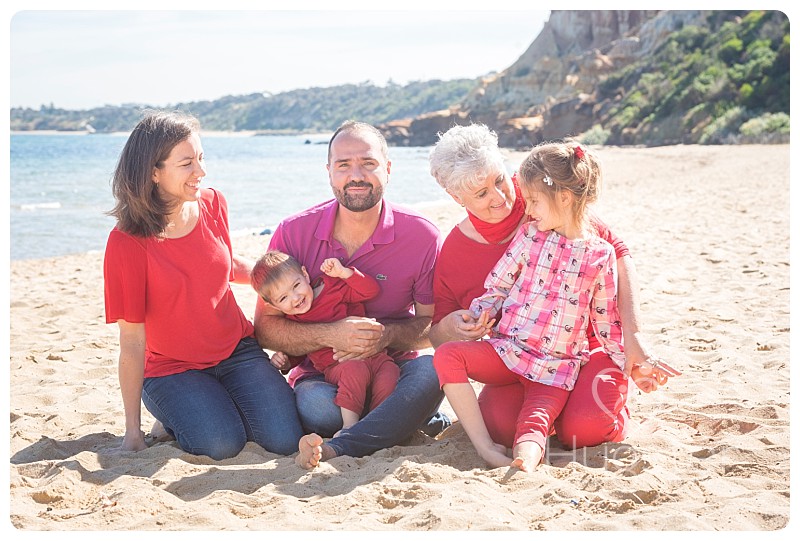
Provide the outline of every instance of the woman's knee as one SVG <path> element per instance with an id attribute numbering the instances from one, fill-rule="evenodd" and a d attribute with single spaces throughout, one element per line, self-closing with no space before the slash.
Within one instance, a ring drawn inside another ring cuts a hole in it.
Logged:
<path id="1" fill-rule="evenodd" d="M 290 455 L 298 451 L 299 441 L 303 434 L 285 433 L 276 433 L 270 435 L 268 441 L 259 442 L 259 445 L 269 452 L 285 456 Z"/>
<path id="2" fill-rule="evenodd" d="M 185 452 L 195 455 L 204 455 L 216 460 L 221 460 L 234 457 L 240 453 L 248 440 L 243 426 L 231 427 L 227 430 L 207 430 L 198 434 L 176 433 L 176 438 L 179 445 Z"/>

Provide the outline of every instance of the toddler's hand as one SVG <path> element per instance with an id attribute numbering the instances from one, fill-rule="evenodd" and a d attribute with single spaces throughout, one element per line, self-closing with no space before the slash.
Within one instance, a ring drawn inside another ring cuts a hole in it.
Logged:
<path id="1" fill-rule="evenodd" d="M 349 277 L 346 269 L 337 258 L 328 258 L 323 261 L 320 267 L 320 270 L 327 275 L 331 277 L 340 278 L 345 278 Z"/>
<path id="2" fill-rule="evenodd" d="M 290 360 L 286 354 L 282 352 L 275 352 L 270 359 L 271 364 L 275 367 L 280 370 L 287 370 L 291 368 L 291 364 Z"/>

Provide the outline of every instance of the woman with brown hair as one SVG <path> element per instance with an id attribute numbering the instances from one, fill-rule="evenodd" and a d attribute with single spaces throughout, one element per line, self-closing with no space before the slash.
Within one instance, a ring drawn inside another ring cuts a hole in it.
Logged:
<path id="1" fill-rule="evenodd" d="M 218 190 L 200 188 L 206 172 L 198 122 L 193 117 L 177 113 L 154 112 L 146 115 L 133 130 L 122 151 L 112 182 L 116 205 L 111 214 L 119 220 L 109 236 L 104 261 L 106 322 L 118 324 L 120 345 L 119 378 L 125 413 L 125 433 L 121 449 L 134 452 L 146 448 L 141 426 L 141 401 L 186 452 L 222 459 L 237 455 L 249 440 L 271 452 L 288 455 L 296 451 L 302 431 L 292 389 L 254 338 L 254 328 L 236 302 L 229 282 L 249 284 L 252 263 L 233 255 L 229 232 L 227 202 Z"/>

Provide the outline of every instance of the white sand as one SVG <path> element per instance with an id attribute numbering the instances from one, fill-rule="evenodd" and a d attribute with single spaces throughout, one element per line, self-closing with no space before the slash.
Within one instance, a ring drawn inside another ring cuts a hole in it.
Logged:
<path id="1" fill-rule="evenodd" d="M 292 458 L 271 454 L 251 443 L 237 457 L 220 462 L 183 453 L 174 442 L 161 443 L 139 453 L 116 453 L 125 426 L 116 372 L 116 326 L 104 324 L 102 253 L 11 262 L 10 301 L 10 524 L 20 530 L 778 530 L 789 521 L 789 319 L 789 146 L 680 146 L 645 149 L 600 149 L 607 175 L 601 213 L 633 251 L 641 281 L 645 328 L 658 353 L 685 374 L 654 394 L 631 392 L 632 426 L 626 442 L 589 448 L 572 454 L 551 449 L 550 460 L 531 475 L 485 468 L 457 423 L 436 440 L 424 436 L 364 458 L 339 457 L 308 473 L 295 466 Z M 459 218 L 462 209 L 454 204 L 425 210 L 447 232 Z M 256 258 L 266 247 L 267 237 L 237 238 L 235 251 Z M 234 286 L 246 314 L 252 314 L 255 296 L 247 287 Z M 143 408 L 145 431 L 154 420 Z"/>

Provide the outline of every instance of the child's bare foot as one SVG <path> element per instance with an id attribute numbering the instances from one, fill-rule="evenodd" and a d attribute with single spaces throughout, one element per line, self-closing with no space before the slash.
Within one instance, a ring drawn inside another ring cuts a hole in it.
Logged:
<path id="1" fill-rule="evenodd" d="M 322 446 L 323 440 L 319 435 L 312 433 L 301 438 L 299 442 L 299 452 L 295 459 L 297 465 L 305 469 L 311 469 L 317 466 L 322 458 Z"/>
<path id="2" fill-rule="evenodd" d="M 511 465 L 512 460 L 507 455 L 507 449 L 503 446 L 496 443 L 492 443 L 491 446 L 484 448 L 478 448 L 477 450 L 479 454 L 487 463 L 491 468 L 503 467 Z"/>
<path id="3" fill-rule="evenodd" d="M 523 442 L 516 445 L 513 450 L 514 459 L 510 465 L 528 473 L 533 471 L 541 463 L 543 456 L 543 450 L 539 445 L 533 442 Z"/>

